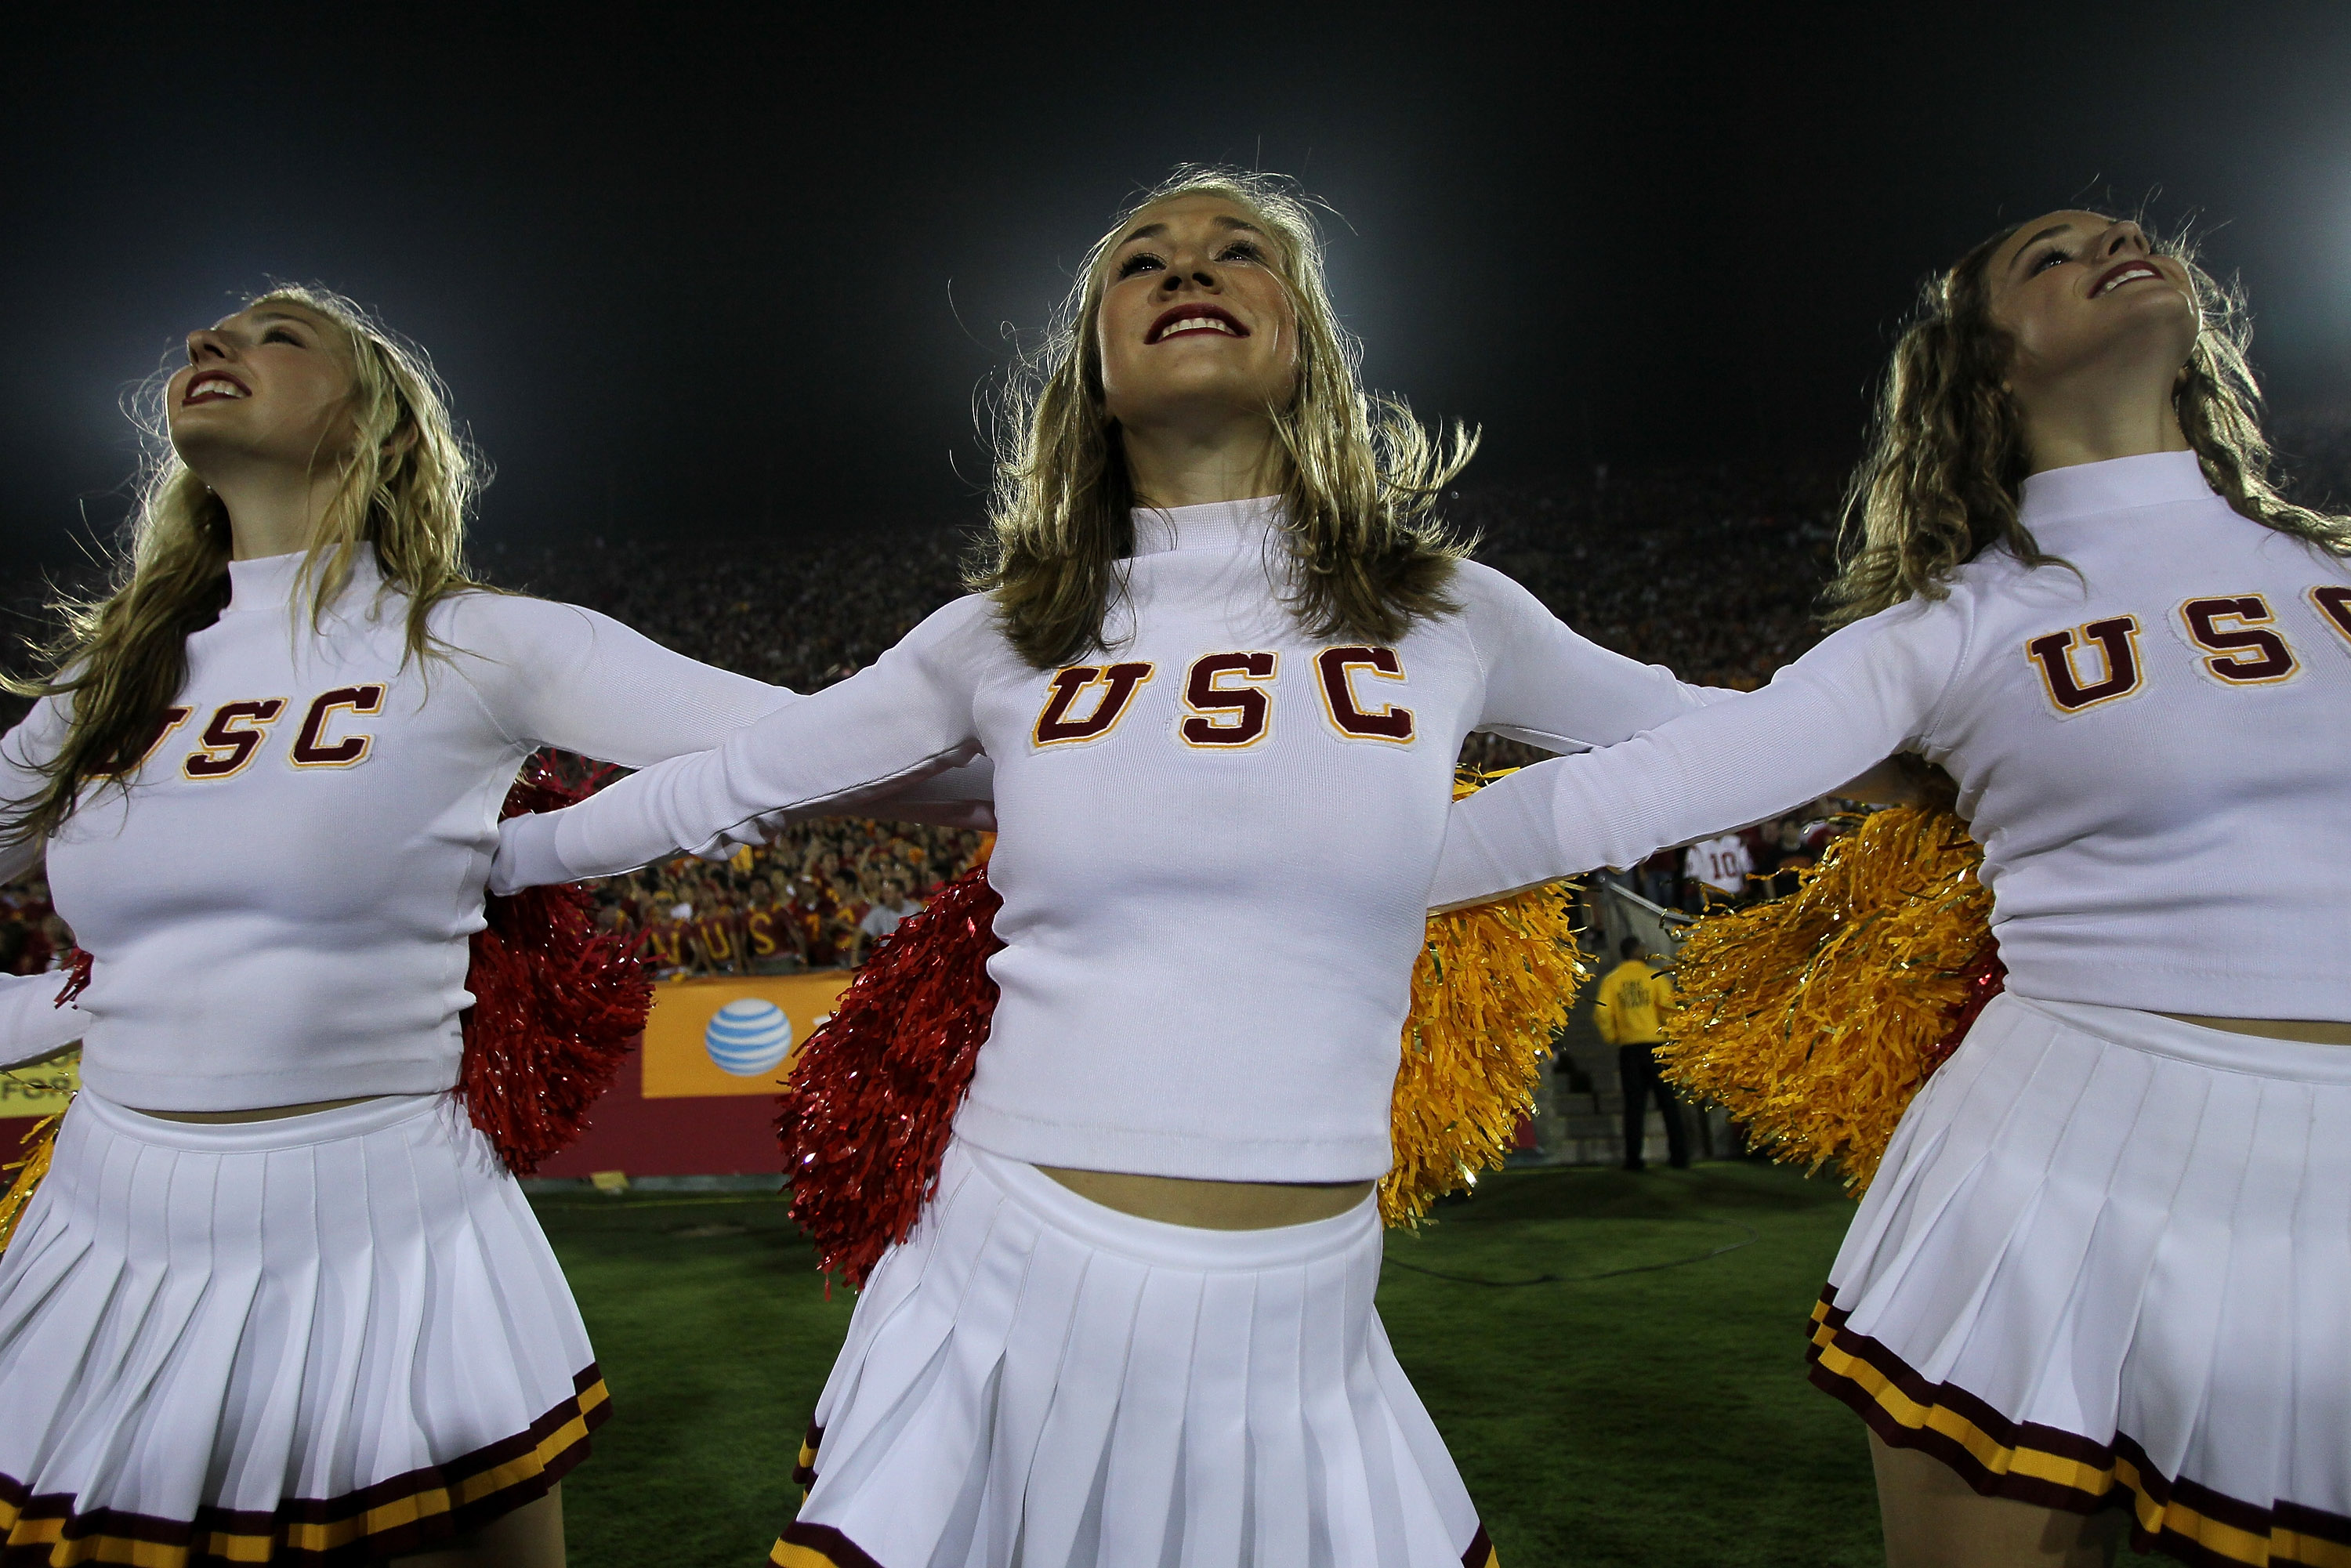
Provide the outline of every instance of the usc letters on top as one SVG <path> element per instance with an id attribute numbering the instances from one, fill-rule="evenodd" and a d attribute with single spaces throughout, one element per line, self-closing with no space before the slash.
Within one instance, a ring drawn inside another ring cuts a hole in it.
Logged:
<path id="1" fill-rule="evenodd" d="M 2344 762 L 2351 754 L 2351 562 L 2237 514 L 2208 484 L 2192 452 L 2141 455 L 2037 473 L 2024 481 L 2020 518 L 2054 563 L 2030 568 L 2006 550 L 1990 550 L 1957 572 L 1941 599 L 1913 599 L 1838 630 L 1752 696 L 1677 720 L 1628 747 L 1518 775 L 1462 803 L 1436 892 L 1440 903 L 1601 864 L 1625 864 L 1732 821 L 1753 821 L 1828 789 L 1897 750 L 1915 750 L 1950 771 L 1977 841 L 2010 988 L 2021 997 L 2163 1012 L 2273 1019 L 2342 1018 L 2351 906 L 2351 813 L 2343 809 Z"/>
<path id="2" fill-rule="evenodd" d="M 1281 662 L 1279 651 L 1207 653 L 1190 661 L 1184 681 L 1176 734 L 1186 746 L 1217 749 L 1250 747 L 1266 738 L 1272 727 L 1273 696 Z M 1094 740 L 1112 732 L 1125 716 L 1137 692 L 1157 674 L 1155 664 L 1131 661 L 1103 665 L 1073 665 L 1055 672 L 1030 734 L 1034 745 L 1044 747 Z M 1401 683 L 1407 680 L 1399 653 L 1388 647 L 1343 646 L 1323 649 L 1311 659 L 1321 711 L 1333 731 L 1343 737 L 1409 743 L 1415 737 L 1411 710 L 1362 699 L 1354 684 L 1359 674 Z"/>
<path id="3" fill-rule="evenodd" d="M 2203 655 L 2196 664 L 2203 674 L 2225 687 L 2271 685 L 2295 679 L 2303 667 L 2266 593 L 2247 592 L 2188 597 L 2175 608 L 2176 627 L 2190 648 Z M 2137 694 L 2145 675 L 2139 643 L 2141 616 L 2126 612 L 2031 637 L 2023 646 L 2040 674 L 2050 704 L 2068 715 Z M 2351 648 L 2351 587 L 2320 582 L 2304 592 L 2321 634 L 2330 631 Z"/>
<path id="4" fill-rule="evenodd" d="M 47 850 L 48 878 L 97 965 L 79 1006 L 87 1086 L 120 1103 L 191 1111 L 448 1089 L 456 1079 L 469 934 L 479 925 L 498 809 L 521 761 L 542 744 L 637 768 L 711 746 L 793 695 L 691 662 L 590 611 L 516 596 L 466 591 L 435 605 L 429 622 L 443 652 L 417 661 L 404 657 L 405 598 L 385 590 L 371 552 L 361 551 L 348 586 L 314 630 L 296 555 L 231 563 L 232 600 L 216 622 L 189 636 L 186 678 L 141 766 L 124 779 L 92 786 Z M 64 733 L 64 709 L 49 698 L 0 745 L 0 792 L 22 798 Z"/>
<path id="5" fill-rule="evenodd" d="M 264 748 L 272 727 L 290 709 L 285 697 L 230 700 L 216 706 L 198 734 L 197 747 L 181 758 L 181 777 L 197 782 L 231 777 L 246 768 Z M 337 721 L 345 716 L 381 714 L 387 686 L 381 683 L 335 687 L 310 699 L 286 758 L 294 768 L 353 767 L 366 759 L 373 745 L 371 733 L 341 733 Z M 192 706 L 172 706 L 140 765 L 143 770 L 194 716 Z"/>

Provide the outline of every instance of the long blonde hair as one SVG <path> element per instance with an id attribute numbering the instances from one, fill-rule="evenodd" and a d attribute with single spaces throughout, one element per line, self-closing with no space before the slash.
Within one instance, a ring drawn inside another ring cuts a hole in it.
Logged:
<path id="1" fill-rule="evenodd" d="M 1831 624 L 1849 622 L 1914 597 L 1942 598 L 1958 567 L 1999 545 L 2030 566 L 2053 564 L 2019 519 L 2019 500 L 2028 465 L 2021 411 L 2003 383 L 2013 351 L 2012 339 L 1991 318 L 1987 272 L 1992 257 L 2022 225 L 2014 224 L 1981 242 L 1925 287 L 1916 316 L 1896 343 L 1883 382 L 1871 451 L 1855 472 L 1845 501 L 1840 573 L 1828 591 Z M 2251 326 L 2241 289 L 2218 281 L 2195 263 L 2192 244 L 2182 238 L 2154 243 L 2185 266 L 2201 324 L 2171 401 L 2181 429 L 2214 490 L 2245 517 L 2339 553 L 2351 551 L 2351 520 L 2298 506 L 2281 496 L 2271 475 L 2272 452 L 2259 423 L 2261 394 L 2246 352 Z"/>
<path id="2" fill-rule="evenodd" d="M 1049 669 L 1103 646 L 1105 620 L 1123 586 L 1122 560 L 1133 550 L 1134 487 L 1102 390 L 1099 319 L 1108 257 L 1141 211 L 1179 196 L 1217 196 L 1244 209 L 1274 243 L 1273 269 L 1293 304 L 1299 331 L 1297 382 L 1289 402 L 1269 411 L 1287 467 L 1281 492 L 1292 580 L 1289 605 L 1310 634 L 1393 641 L 1416 618 L 1455 610 L 1446 590 L 1466 549 L 1432 514 L 1441 490 L 1474 453 L 1477 436 L 1456 424 L 1441 440 L 1422 427 L 1401 399 L 1366 393 L 1360 382 L 1360 346 L 1339 324 L 1325 287 L 1322 243 L 1309 205 L 1280 177 L 1230 169 L 1185 165 L 1128 208 L 1091 249 L 1040 350 L 1017 368 L 999 406 L 990 546 L 967 577 L 967 587 L 992 595 L 1007 638 L 1030 664 Z"/>
<path id="3" fill-rule="evenodd" d="M 135 511 L 113 559 L 109 590 L 87 598 L 65 596 L 51 607 L 64 622 L 63 632 L 38 650 L 48 674 L 30 679 L 1 677 L 19 695 L 69 697 L 72 712 L 64 743 L 42 768 L 47 783 L 32 798 L 6 802 L 0 841 L 17 842 L 54 832 L 70 817 L 85 784 L 122 779 L 141 764 L 187 677 L 187 636 L 211 623 L 227 602 L 232 539 L 226 507 L 172 448 L 166 419 L 167 377 L 161 372 L 145 385 L 135 414 L 148 440 Z M 372 545 L 386 585 L 405 594 L 407 657 L 434 653 L 426 618 L 435 602 L 453 592 L 477 587 L 463 568 L 464 532 L 482 467 L 453 426 L 442 387 L 425 358 L 346 298 L 319 287 L 278 285 L 249 300 L 247 307 L 290 302 L 318 315 L 341 336 L 353 368 L 350 412 L 356 434 L 296 580 L 295 601 L 308 592 L 313 629 L 350 582 L 360 547 Z"/>

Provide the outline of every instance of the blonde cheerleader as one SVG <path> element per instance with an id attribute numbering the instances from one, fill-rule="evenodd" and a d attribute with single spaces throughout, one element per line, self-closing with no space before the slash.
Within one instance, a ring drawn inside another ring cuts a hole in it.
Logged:
<path id="1" fill-rule="evenodd" d="M 1443 904 L 1645 854 L 1787 809 L 1893 749 L 1917 750 L 1956 778 L 2009 980 L 1902 1117 L 1815 1311 L 1812 1376 L 1867 1422 L 1895 1568 L 2105 1562 L 2126 1522 L 2137 1545 L 2200 1564 L 2351 1563 L 2351 525 L 2286 503 L 2271 486 L 2233 299 L 2131 222 L 2066 210 L 2002 231 L 1940 277 L 1894 354 L 1876 446 L 1855 489 L 1861 536 L 1835 588 L 1846 624 L 1759 692 L 1674 721 L 1631 743 L 1527 769 L 1458 806 L 1434 895 Z"/>
<path id="2" fill-rule="evenodd" d="M 1443 1443 L 1392 1354 L 1372 1304 L 1382 1249 L 1373 1185 L 1391 1166 L 1391 1090 L 1455 760 L 1469 730 L 1496 728 L 1560 749 L 1625 737 L 1700 704 L 1701 694 L 1579 639 L 1507 578 L 1463 560 L 1426 513 L 1467 449 L 1439 450 L 1400 407 L 1368 401 L 1326 295 L 1306 208 L 1270 180 L 1183 173 L 1134 209 L 1092 248 L 1002 466 L 992 570 L 863 673 L 747 728 L 714 752 L 651 768 L 572 811 L 514 819 L 501 841 L 501 888 L 619 871 L 873 784 L 913 779 L 983 751 L 996 765 L 997 1007 L 933 1199 L 868 1280 L 807 1442 L 808 1500 L 773 1552 L 787 1568 L 1305 1563 L 1485 1568 L 1494 1551 Z"/>
<path id="3" fill-rule="evenodd" d="M 558 1486 L 609 1411 L 606 1388 L 564 1279 L 514 1180 L 455 1101 L 470 935 L 480 928 L 496 816 L 522 760 L 544 745 L 636 767 L 706 746 L 792 695 L 675 656 L 591 611 L 485 591 L 459 564 L 475 469 L 423 363 L 340 298 L 278 288 L 188 340 L 188 361 L 162 391 L 160 446 L 114 591 L 76 612 L 31 716 L 0 743 L 0 797 L 11 800 L 0 879 L 46 862 L 57 904 L 94 961 L 88 991 L 58 1009 L 55 975 L 0 993 L 0 1065 L 83 1040 L 82 1089 L 59 1129 L 52 1166 L 0 1258 L 0 1558 L 11 1563 L 345 1563 L 413 1554 L 436 1564 L 557 1565 L 564 1555 Z"/>

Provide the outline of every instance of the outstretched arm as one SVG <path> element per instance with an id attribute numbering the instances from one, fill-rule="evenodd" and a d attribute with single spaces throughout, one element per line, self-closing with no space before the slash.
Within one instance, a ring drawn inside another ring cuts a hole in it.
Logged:
<path id="1" fill-rule="evenodd" d="M 972 759 L 980 749 L 971 707 L 977 675 L 998 643 L 981 601 L 965 599 L 938 612 L 864 671 L 826 690 L 778 709 L 732 734 L 718 747 L 662 761 L 564 811 L 506 821 L 490 885 L 498 894 L 538 883 L 613 874 L 674 853 L 704 852 L 757 819 L 875 808 L 873 801 Z"/>
<path id="2" fill-rule="evenodd" d="M 69 713 L 66 699 L 46 697 L 37 702 L 25 720 L 0 737 L 0 825 L 25 812 L 49 784 L 43 768 L 57 754 L 66 737 Z M 11 840 L 0 839 L 0 883 L 14 882 L 42 864 L 47 842 L 41 836 Z"/>
<path id="3" fill-rule="evenodd" d="M 518 596 L 467 594 L 452 602 L 447 637 L 466 653 L 460 665 L 496 727 L 517 744 L 545 745 L 630 768 L 642 768 L 679 755 L 712 749 L 742 727 L 803 698 L 797 693 L 694 660 L 661 645 L 611 618 L 580 606 Z M 944 826 L 992 828 L 992 773 L 982 760 L 871 805 L 875 816 Z"/>
<path id="4" fill-rule="evenodd" d="M 1476 728 L 1554 751 L 1573 751 L 1615 743 L 1737 693 L 1683 683 L 1663 665 L 1644 664 L 1593 643 L 1559 620 L 1527 590 L 1500 572 L 1473 565 L 1463 567 L 1459 582 L 1468 624 L 1485 674 L 1485 698 Z"/>
<path id="5" fill-rule="evenodd" d="M 1838 788 L 1920 737 L 1964 651 L 1962 628 L 1942 607 L 1906 606 L 1842 630 L 1783 671 L 1768 687 L 1686 714 L 1620 745 L 1528 768 L 1456 803 L 1429 901 L 1435 908 L 1459 907 L 1604 865 L 1632 865 L 1657 850 L 1755 821 Z"/>
<path id="6" fill-rule="evenodd" d="M 667 649 L 609 617 L 582 607 L 519 596 L 466 593 L 447 601 L 446 623 L 437 629 L 457 651 L 456 665 L 499 733 L 520 747 L 546 746 L 630 768 L 643 768 L 668 758 L 714 747 L 739 727 L 799 699 L 794 692 L 703 664 Z"/>

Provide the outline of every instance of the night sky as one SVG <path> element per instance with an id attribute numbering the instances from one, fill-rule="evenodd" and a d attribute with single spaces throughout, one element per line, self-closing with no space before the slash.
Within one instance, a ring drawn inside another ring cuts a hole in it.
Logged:
<path id="1" fill-rule="evenodd" d="M 2289 411 L 2351 398 L 2351 5 L 1280 7 L 1165 4 L 1050 8 L 735 8 L 306 7 L 13 7 L 0 32 L 9 177 L 5 265 L 11 343 L 0 502 L 12 564 L 66 559 L 76 522 L 111 526 L 133 450 L 118 399 L 181 340 L 272 278 L 319 280 L 361 298 L 431 351 L 498 476 L 483 507 L 487 538 L 531 547 L 598 533 L 705 531 L 737 549 L 808 532 L 976 521 L 987 464 L 974 399 L 1063 290 L 1074 262 L 1123 200 L 1183 160 L 1236 162 L 1293 173 L 1333 206 L 1333 287 L 1377 384 L 1487 430 L 1471 484 L 1617 464 L 1852 456 L 1872 375 L 1920 277 L 2000 223 L 2079 200 L 2202 220 L 2210 264 L 2241 274 L 2258 313 L 2257 360 Z"/>

